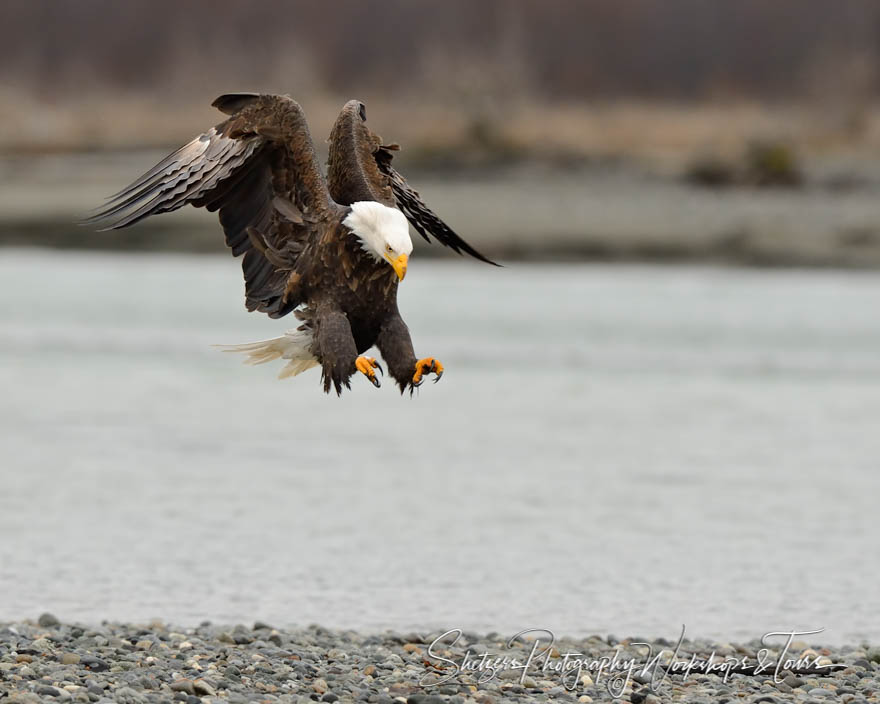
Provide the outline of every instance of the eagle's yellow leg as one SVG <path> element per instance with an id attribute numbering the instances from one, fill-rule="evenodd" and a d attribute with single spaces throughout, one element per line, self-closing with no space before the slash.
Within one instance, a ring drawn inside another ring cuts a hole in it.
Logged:
<path id="1" fill-rule="evenodd" d="M 377 369 L 384 374 L 382 367 L 376 359 L 370 357 L 360 356 L 356 358 L 355 363 L 357 370 L 366 376 L 375 387 L 379 388 L 381 385 L 374 370 Z"/>
<path id="2" fill-rule="evenodd" d="M 415 372 L 412 379 L 413 386 L 419 386 L 423 381 L 423 375 L 432 373 L 436 373 L 435 384 L 442 377 L 444 370 L 443 366 L 436 358 L 429 357 L 417 360 L 415 367 Z"/>

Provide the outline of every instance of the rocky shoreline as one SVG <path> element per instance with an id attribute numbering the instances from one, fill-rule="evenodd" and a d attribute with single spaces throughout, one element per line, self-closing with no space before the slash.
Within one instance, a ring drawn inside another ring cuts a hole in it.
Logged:
<path id="1" fill-rule="evenodd" d="M 533 632 L 509 644 L 505 635 L 453 633 L 436 642 L 441 633 L 384 633 L 370 635 L 312 627 L 288 630 L 257 622 L 252 627 L 203 624 L 196 628 L 177 628 L 162 623 L 85 625 L 62 623 L 49 613 L 36 620 L 0 624 L 0 702 L 119 702 L 124 704 L 236 702 L 376 702 L 488 704 L 503 700 L 576 702 L 607 701 L 656 704 L 662 701 L 708 702 L 876 702 L 880 696 L 880 649 L 862 645 L 825 649 L 795 640 L 786 649 L 784 637 L 760 661 L 758 641 L 740 645 L 685 639 L 673 656 L 677 644 L 661 639 L 652 642 L 654 654 L 663 651 L 658 667 L 648 673 L 642 669 L 648 650 L 635 639 L 593 636 L 581 639 L 556 639 L 551 645 L 549 633 Z M 671 662 L 676 673 L 662 677 Z"/>

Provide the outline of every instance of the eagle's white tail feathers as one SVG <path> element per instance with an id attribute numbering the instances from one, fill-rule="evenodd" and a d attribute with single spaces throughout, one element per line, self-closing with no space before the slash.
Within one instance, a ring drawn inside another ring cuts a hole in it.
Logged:
<path id="1" fill-rule="evenodd" d="M 293 329 L 288 331 L 282 336 L 270 339 L 236 345 L 213 345 L 226 352 L 246 353 L 248 357 L 244 363 L 254 365 L 261 364 L 281 358 L 289 361 L 279 374 L 280 379 L 297 375 L 306 370 L 318 365 L 318 361 L 311 352 L 312 335 L 310 330 Z"/>

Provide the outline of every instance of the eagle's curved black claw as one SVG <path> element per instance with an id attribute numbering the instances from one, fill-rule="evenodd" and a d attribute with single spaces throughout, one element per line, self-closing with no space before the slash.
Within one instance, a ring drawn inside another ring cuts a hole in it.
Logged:
<path id="1" fill-rule="evenodd" d="M 444 371 L 444 367 L 439 361 L 431 357 L 418 360 L 415 365 L 415 371 L 413 375 L 411 383 L 412 387 L 418 387 L 423 383 L 424 375 L 433 373 L 437 375 L 435 382 L 439 380 Z"/>
<path id="2" fill-rule="evenodd" d="M 381 385 L 374 371 L 377 368 L 382 371 L 381 365 L 373 358 L 358 356 L 355 361 L 355 366 L 357 370 L 366 376 L 371 383 L 378 389 Z"/>
<path id="3" fill-rule="evenodd" d="M 374 360 L 374 366 L 384 377 L 384 370 L 382 366 L 378 361 Z"/>

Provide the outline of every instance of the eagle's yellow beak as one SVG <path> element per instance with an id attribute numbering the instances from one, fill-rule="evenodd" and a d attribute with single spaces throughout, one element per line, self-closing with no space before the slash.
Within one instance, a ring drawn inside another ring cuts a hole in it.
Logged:
<path id="1" fill-rule="evenodd" d="M 408 256 L 405 254 L 401 254 L 397 259 L 393 260 L 386 256 L 387 259 L 393 268 L 399 279 L 401 282 L 403 280 L 406 274 L 408 262 Z"/>

